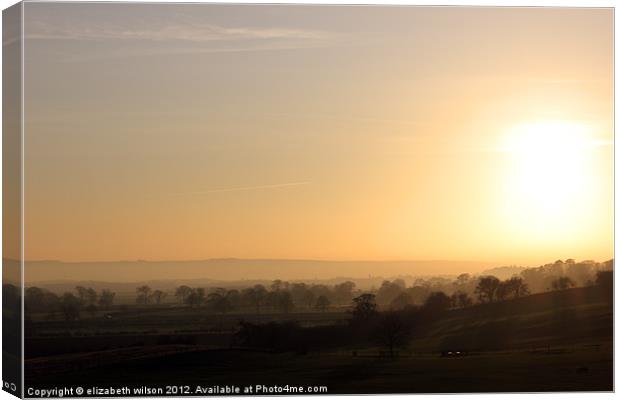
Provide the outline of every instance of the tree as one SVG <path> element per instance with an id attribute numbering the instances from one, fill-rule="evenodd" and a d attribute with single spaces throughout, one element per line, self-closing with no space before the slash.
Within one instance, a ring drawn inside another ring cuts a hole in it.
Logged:
<path id="1" fill-rule="evenodd" d="M 293 303 L 291 294 L 287 291 L 280 291 L 282 292 L 278 293 L 277 300 L 277 305 L 279 309 L 280 310 L 285 313 L 289 313 L 293 308 Z"/>
<path id="2" fill-rule="evenodd" d="M 292 295 L 293 301 L 294 303 L 298 305 L 306 305 L 306 301 L 305 303 L 304 298 L 305 295 L 308 291 L 307 285 L 304 283 L 292 283 L 290 287 L 291 297 Z"/>
<path id="3" fill-rule="evenodd" d="M 63 296 L 61 300 L 61 310 L 65 320 L 68 322 L 72 322 L 80 318 L 80 313 L 81 303 L 80 299 L 71 293 L 66 292 Z"/>
<path id="4" fill-rule="evenodd" d="M 316 301 L 315 308 L 320 311 L 324 312 L 328 309 L 330 305 L 330 301 L 327 297 L 322 295 L 318 297 Z"/>
<path id="5" fill-rule="evenodd" d="M 598 271 L 596 277 L 595 285 L 603 290 L 608 291 L 606 292 L 613 293 L 613 271 Z"/>
<path id="6" fill-rule="evenodd" d="M 242 295 L 255 309 L 257 314 L 260 314 L 261 307 L 264 303 L 267 293 L 267 291 L 263 285 L 256 284 L 254 287 L 245 289 L 242 293 Z"/>
<path id="7" fill-rule="evenodd" d="M 272 291 L 277 292 L 281 290 L 287 290 L 289 286 L 289 282 L 287 282 L 277 279 L 272 282 L 271 289 Z"/>
<path id="8" fill-rule="evenodd" d="M 91 305 L 96 305 L 98 299 L 98 295 L 96 291 L 96 290 L 91 287 L 90 287 L 86 289 L 86 304 Z"/>
<path id="9" fill-rule="evenodd" d="M 503 282 L 507 295 L 512 295 L 516 299 L 525 296 L 529 294 L 529 290 L 528 285 L 524 282 L 522 278 L 517 277 L 513 277 Z"/>
<path id="10" fill-rule="evenodd" d="M 555 279 L 552 283 L 552 290 L 565 290 L 575 286 L 575 285 L 574 281 L 570 278 L 565 276 Z"/>
<path id="11" fill-rule="evenodd" d="M 162 301 L 167 295 L 167 293 L 160 290 L 155 290 L 149 295 L 149 299 L 155 304 L 160 305 Z"/>
<path id="12" fill-rule="evenodd" d="M 352 312 L 354 321 L 366 321 L 374 317 L 378 314 L 377 311 L 377 306 L 374 294 L 365 293 L 353 299 L 353 308 Z"/>
<path id="13" fill-rule="evenodd" d="M 99 303 L 103 308 L 107 308 L 112 306 L 116 293 L 112 292 L 112 291 L 107 289 L 103 289 L 99 297 Z"/>
<path id="14" fill-rule="evenodd" d="M 407 343 L 410 337 L 410 333 L 411 329 L 402 316 L 398 312 L 392 311 L 388 311 L 381 314 L 374 335 L 377 341 L 388 348 L 390 357 L 393 358 L 395 354 L 395 349 L 399 348 Z"/>
<path id="15" fill-rule="evenodd" d="M 445 293 L 441 292 L 432 292 L 427 299 L 423 307 L 427 311 L 429 311 L 435 314 L 441 313 L 447 310 L 451 307 L 451 299 Z"/>
<path id="16" fill-rule="evenodd" d="M 453 308 L 465 308 L 471 306 L 473 302 L 469 295 L 467 293 L 461 292 L 456 292 L 458 293 L 454 293 L 451 297 L 451 303 Z"/>
<path id="17" fill-rule="evenodd" d="M 390 308 L 394 310 L 400 310 L 405 308 L 408 306 L 413 305 L 414 302 L 413 298 L 411 294 L 407 292 L 402 292 L 395 298 L 394 298 L 390 304 Z"/>
<path id="18" fill-rule="evenodd" d="M 25 290 L 25 298 L 24 303 L 25 309 L 29 312 L 35 312 L 42 311 L 45 306 L 45 292 L 43 289 L 36 287 L 30 287 Z"/>
<path id="19" fill-rule="evenodd" d="M 499 283 L 495 292 L 495 298 L 500 301 L 504 300 L 508 297 L 510 293 L 510 289 L 509 285 L 507 281 L 504 281 Z"/>
<path id="20" fill-rule="evenodd" d="M 470 274 L 466 273 L 464 273 L 457 276 L 455 283 L 455 285 L 460 286 L 466 284 L 471 278 Z"/>
<path id="21" fill-rule="evenodd" d="M 490 303 L 494 301 L 497 289 L 500 285 L 500 280 L 493 276 L 489 276 L 485 277 L 481 277 L 478 282 L 478 284 L 475 289 L 475 293 L 478 295 L 479 300 L 483 303 L 487 302 Z"/>
<path id="22" fill-rule="evenodd" d="M 146 285 L 144 285 L 137 288 L 136 289 L 137 296 L 136 301 L 136 303 L 145 305 L 148 304 L 149 300 L 149 296 L 151 292 L 151 288 Z"/>
<path id="23" fill-rule="evenodd" d="M 377 302 L 381 304 L 389 304 L 399 295 L 404 291 L 404 281 L 400 280 L 391 281 L 385 280 L 380 287 L 377 292 Z"/>
<path id="24" fill-rule="evenodd" d="M 175 296 L 179 299 L 182 304 L 186 304 L 187 302 L 187 297 L 191 294 L 192 290 L 192 288 L 188 286 L 184 285 L 178 287 L 175 292 Z"/>
<path id="25" fill-rule="evenodd" d="M 190 294 L 186 297 L 186 303 L 192 307 L 199 306 L 205 303 L 205 292 L 204 288 L 194 288 L 196 289 L 191 289 L 191 290 Z"/>
<path id="26" fill-rule="evenodd" d="M 226 295 L 231 309 L 235 309 L 239 308 L 241 301 L 241 295 L 239 291 L 235 289 L 231 289 L 233 290 L 228 290 Z"/>
<path id="27" fill-rule="evenodd" d="M 223 288 L 217 288 L 216 290 L 208 295 L 206 301 L 208 307 L 212 309 L 216 312 L 222 314 L 226 313 L 232 308 L 229 297 L 229 293 Z"/>
<path id="28" fill-rule="evenodd" d="M 85 287 L 81 286 L 76 286 L 75 289 L 77 293 L 78 298 L 81 305 L 83 305 L 87 304 L 87 296 L 88 298 L 87 290 Z"/>
<path id="29" fill-rule="evenodd" d="M 353 296 L 352 294 L 355 287 L 355 283 L 350 281 L 346 281 L 335 285 L 333 289 L 335 302 L 338 304 L 346 304 L 350 302 Z"/>
<path id="30" fill-rule="evenodd" d="M 302 303 L 306 305 L 309 309 L 314 304 L 316 296 L 315 295 L 311 290 L 307 289 L 304 293 L 302 297 Z M 322 295 L 318 297 L 323 297 L 329 301 L 326 296 Z"/>

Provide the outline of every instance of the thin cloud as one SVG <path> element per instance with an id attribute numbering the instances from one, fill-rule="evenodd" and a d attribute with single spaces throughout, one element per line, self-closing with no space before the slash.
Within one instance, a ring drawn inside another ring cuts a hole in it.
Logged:
<path id="1" fill-rule="evenodd" d="M 172 194 L 172 196 L 201 195 L 199 194 L 225 193 L 229 192 L 248 191 L 261 190 L 282 188 L 298 186 L 302 186 L 311 184 L 311 181 L 305 181 L 301 182 L 294 182 L 265 185 L 247 186 L 227 188 L 222 188 L 200 191 L 187 192 L 177 193 Z"/>
<path id="2" fill-rule="evenodd" d="M 316 43 L 309 43 L 267 43 L 255 44 L 251 46 L 210 47 L 167 48 L 163 49 L 142 49 L 138 50 L 132 49 L 122 49 L 106 52 L 100 52 L 92 54 L 72 56 L 60 60 L 60 62 L 77 62 L 127 58 L 145 57 L 165 55 L 181 55 L 231 53 L 256 52 L 281 51 L 292 50 L 321 48 L 326 46 Z"/>
<path id="3" fill-rule="evenodd" d="M 61 26 L 40 21 L 33 23 L 25 38 L 39 40 L 89 40 L 93 41 L 106 40 L 134 40 L 158 42 L 163 41 L 206 42 L 221 41 L 244 40 L 306 39 L 311 40 L 321 40 L 331 36 L 326 32 L 315 30 L 308 30 L 277 27 L 228 27 L 205 23 L 163 24 L 141 28 L 133 27 L 116 26 L 104 24 L 92 25 Z"/>
<path id="4" fill-rule="evenodd" d="M 147 56 L 272 51 L 319 48 L 334 45 L 338 35 L 328 32 L 318 30 L 281 27 L 225 26 L 194 20 L 182 19 L 173 23 L 166 21 L 152 21 L 148 23 L 113 25 L 108 23 L 73 25 L 36 21 L 30 24 L 25 36 L 27 40 L 42 41 L 56 41 L 93 42 L 107 45 L 70 54 L 56 61 L 73 62 Z"/>

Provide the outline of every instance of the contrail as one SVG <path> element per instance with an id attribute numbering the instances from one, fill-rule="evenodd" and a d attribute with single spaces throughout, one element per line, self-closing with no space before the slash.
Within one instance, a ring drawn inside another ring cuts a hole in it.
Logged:
<path id="1" fill-rule="evenodd" d="M 171 195 L 176 196 L 200 194 L 219 193 L 228 192 L 243 191 L 256 190 L 278 188 L 307 185 L 312 182 L 307 181 L 302 182 L 297 182 L 285 183 L 266 185 L 248 186 L 229 188 L 224 188 L 200 191 L 189 192 L 177 193 Z"/>

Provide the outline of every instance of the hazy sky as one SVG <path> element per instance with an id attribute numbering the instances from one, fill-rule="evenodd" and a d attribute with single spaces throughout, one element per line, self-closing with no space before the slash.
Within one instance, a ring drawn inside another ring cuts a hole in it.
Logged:
<path id="1" fill-rule="evenodd" d="M 605 260 L 613 255 L 613 173 L 612 9 L 359 7 L 25 3 L 26 259 L 93 260 L 170 260 L 221 257 L 262 258 L 310 258 L 344 260 L 415 259 L 481 260 L 534 265 L 562 258 Z"/>

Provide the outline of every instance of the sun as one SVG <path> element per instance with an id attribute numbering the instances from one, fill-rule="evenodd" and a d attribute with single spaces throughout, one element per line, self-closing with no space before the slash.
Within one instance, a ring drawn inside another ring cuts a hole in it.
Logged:
<path id="1" fill-rule="evenodd" d="M 589 188 L 594 180 L 590 150 L 600 144 L 593 138 L 592 129 L 586 124 L 570 121 L 541 121 L 514 125 L 506 131 L 504 143 L 502 149 L 509 166 L 506 178 L 504 182 L 505 208 L 510 218 L 520 224 L 526 223 L 530 227 L 536 227 L 550 234 L 553 227 L 563 226 L 583 217 L 587 212 Z"/>

